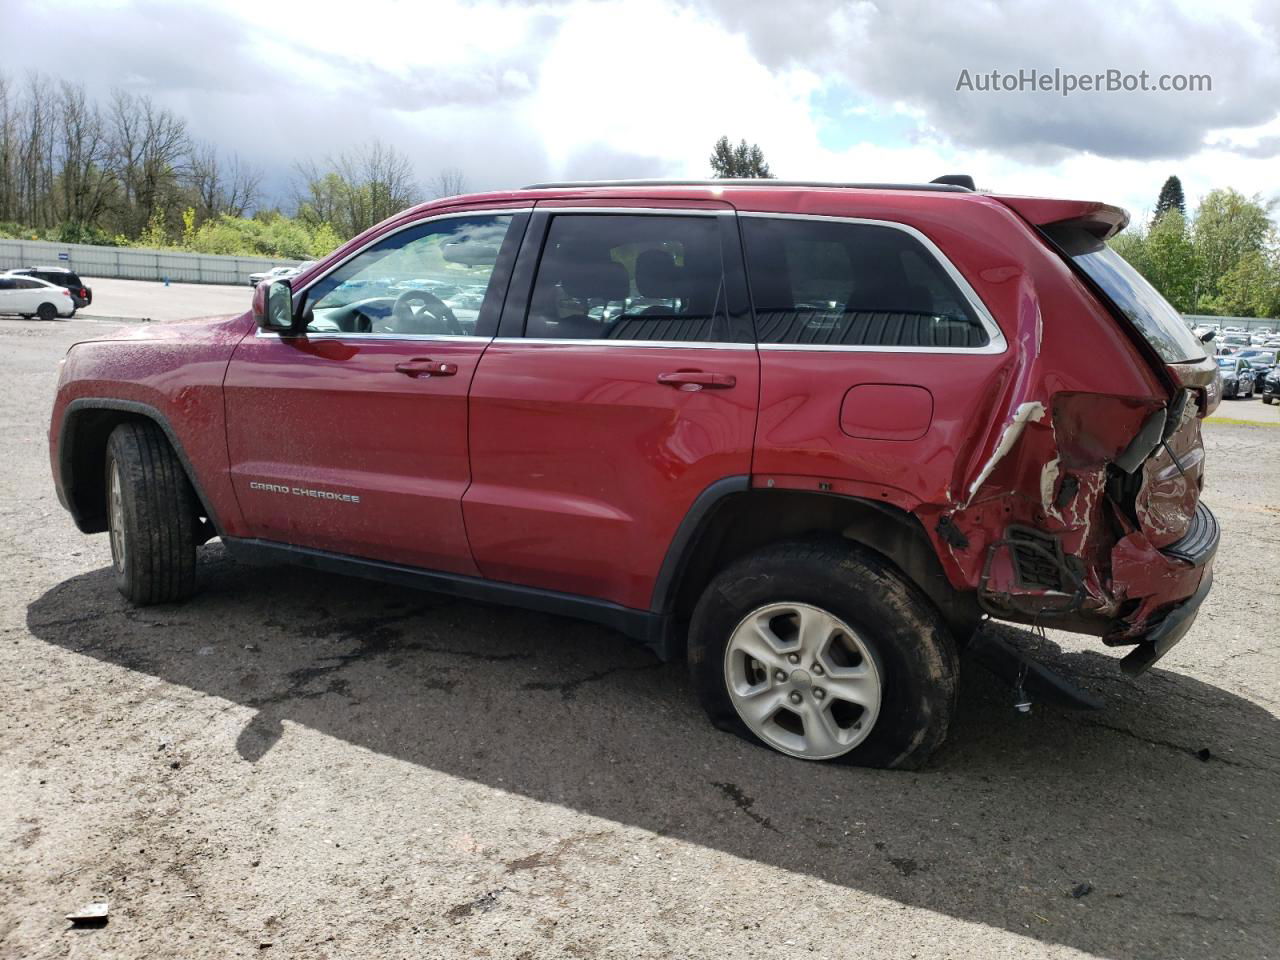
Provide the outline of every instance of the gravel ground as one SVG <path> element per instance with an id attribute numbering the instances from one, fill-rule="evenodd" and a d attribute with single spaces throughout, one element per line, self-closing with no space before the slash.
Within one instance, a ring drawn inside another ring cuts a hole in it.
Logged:
<path id="1" fill-rule="evenodd" d="M 1214 591 L 1190 635 L 1143 679 L 1124 680 L 1105 649 L 1088 639 L 1052 634 L 1038 645 L 1044 658 L 1108 703 L 1093 715 L 1037 706 L 1027 718 L 1012 713 L 1010 694 L 972 664 L 963 676 L 959 712 L 949 742 L 922 773 L 895 773 L 809 764 L 757 749 L 708 727 L 678 665 L 664 666 L 618 635 L 591 625 L 299 571 L 250 569 L 231 563 L 216 543 L 202 550 L 200 596 L 183 606 L 131 610 L 111 587 L 107 538 L 79 535 L 51 492 L 45 437 L 57 357 L 93 323 L 0 322 L 0 352 L 7 358 L 0 443 L 0 845 L 0 957 L 770 957 L 1275 957 L 1280 950 L 1280 868 L 1277 632 L 1280 555 L 1279 429 L 1223 422 L 1207 426 L 1209 499 L 1225 528 Z M 110 901 L 110 923 L 98 930 L 69 929 L 63 914 L 96 900 Z"/>

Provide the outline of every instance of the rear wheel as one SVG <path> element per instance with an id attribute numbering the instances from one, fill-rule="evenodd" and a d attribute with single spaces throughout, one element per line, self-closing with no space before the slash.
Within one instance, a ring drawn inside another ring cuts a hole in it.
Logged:
<path id="1" fill-rule="evenodd" d="M 837 541 L 783 544 L 767 548 L 734 563 L 713 580 L 698 603 L 691 627 L 689 657 L 692 679 L 703 706 L 715 725 L 795 757 L 886 767 L 917 768 L 944 739 L 954 704 L 958 665 L 955 646 L 940 616 L 926 598 L 882 557 L 855 545 Z"/>
<path id="2" fill-rule="evenodd" d="M 120 424 L 108 440 L 106 464 L 107 513 L 113 563 L 117 587 L 128 600 L 140 605 L 182 600 L 194 593 L 196 549 L 196 499 L 185 472 L 162 431 L 154 423 L 139 421 Z"/>
<path id="3" fill-rule="evenodd" d="M 57 315 L 57 310 L 54 304 L 46 302 L 39 305 L 37 312 L 37 316 L 43 321 L 51 321 L 56 319 Z"/>

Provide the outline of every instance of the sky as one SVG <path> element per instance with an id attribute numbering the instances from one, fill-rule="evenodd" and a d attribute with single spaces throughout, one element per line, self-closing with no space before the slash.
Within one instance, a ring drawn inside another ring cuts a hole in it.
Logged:
<path id="1" fill-rule="evenodd" d="M 565 2 L 328 0 L 95 0 L 0 0 L 0 32 L 52 41 L 5 43 L 0 69 L 17 78 L 30 69 L 84 84 L 104 101 L 115 87 L 149 96 L 188 119 L 190 132 L 265 168 L 270 189 L 283 195 L 295 160 L 323 158 L 380 138 L 409 155 L 423 184 L 447 167 L 461 169 L 471 190 L 506 188 L 549 179 L 706 177 L 712 144 L 722 134 L 759 143 L 776 175 L 796 180 L 926 181 L 945 173 L 966 173 L 996 192 L 1097 199 L 1123 205 L 1137 217 L 1149 212 L 1167 175 L 1181 177 L 1191 207 L 1207 191 L 1220 186 L 1280 199 L 1280 3 L 1223 0 L 1152 4 L 1094 0 L 1078 2 L 755 0 L 571 0 Z M 1081 74 L 1209 75 L 1210 91 L 983 91 L 975 77 L 1032 70 Z"/>

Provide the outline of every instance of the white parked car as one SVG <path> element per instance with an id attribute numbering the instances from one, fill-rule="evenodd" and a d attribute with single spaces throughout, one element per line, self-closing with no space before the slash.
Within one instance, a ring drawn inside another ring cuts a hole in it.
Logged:
<path id="1" fill-rule="evenodd" d="M 70 291 L 65 288 L 33 277 L 16 275 L 2 275 L 0 279 L 0 314 L 26 317 L 37 316 L 41 319 L 51 321 L 58 317 L 70 317 L 74 315 L 76 307 Z"/>
<path id="2" fill-rule="evenodd" d="M 271 280 L 288 279 L 294 276 L 298 273 L 298 268 L 293 266 L 278 266 L 267 271 L 255 273 L 249 275 L 249 285 L 254 288 L 261 282 L 265 280 Z"/>

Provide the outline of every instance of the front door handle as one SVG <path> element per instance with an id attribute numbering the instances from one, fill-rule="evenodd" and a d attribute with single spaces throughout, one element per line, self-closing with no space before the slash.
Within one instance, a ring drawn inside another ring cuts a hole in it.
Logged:
<path id="1" fill-rule="evenodd" d="M 415 358 L 410 360 L 396 363 L 394 368 L 397 372 L 414 378 L 423 377 L 435 377 L 452 376 L 457 373 L 457 365 L 449 362 L 435 361 L 429 358 Z"/>
<path id="2" fill-rule="evenodd" d="M 659 384 L 671 386 L 683 391 L 692 392 L 704 389 L 728 389 L 736 386 L 736 375 L 730 374 L 698 371 L 694 370 L 684 370 L 674 372 L 660 373 L 656 379 Z"/>

